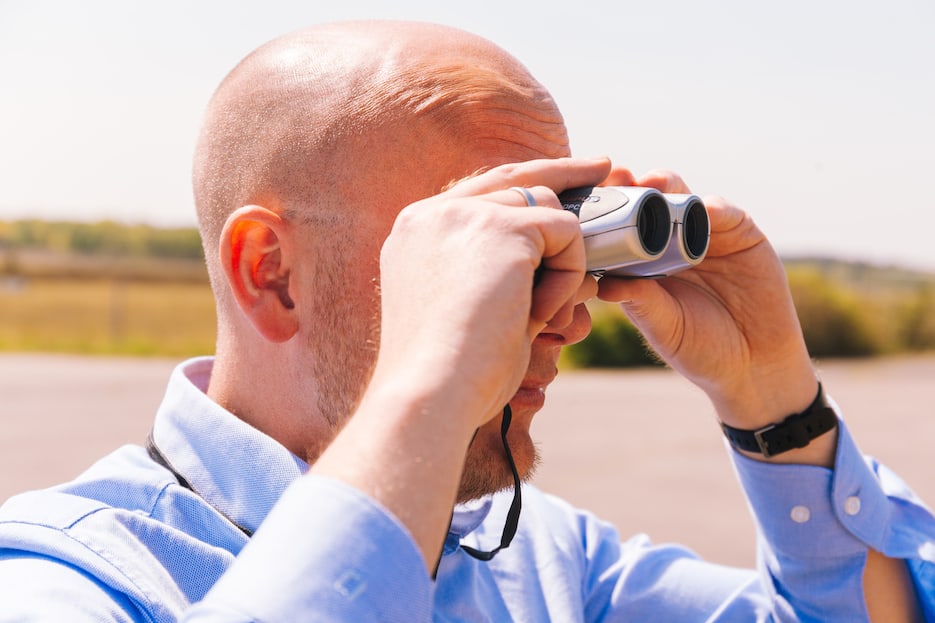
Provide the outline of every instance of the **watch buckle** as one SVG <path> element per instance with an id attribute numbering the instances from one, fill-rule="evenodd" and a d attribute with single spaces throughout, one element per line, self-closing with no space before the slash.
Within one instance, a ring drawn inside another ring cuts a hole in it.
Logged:
<path id="1" fill-rule="evenodd" d="M 763 435 L 776 428 L 777 425 L 773 424 L 754 431 L 753 435 L 760 451 L 766 459 L 772 456 L 772 454 L 770 450 L 768 441 L 763 438 Z"/>

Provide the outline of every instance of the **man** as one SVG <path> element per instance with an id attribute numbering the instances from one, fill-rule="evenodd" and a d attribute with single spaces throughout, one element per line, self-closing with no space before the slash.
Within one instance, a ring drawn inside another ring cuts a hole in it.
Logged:
<path id="1" fill-rule="evenodd" d="M 688 191 L 677 175 L 660 171 L 638 179 L 604 159 L 571 159 L 562 118 L 548 94 L 519 63 L 489 42 L 453 29 L 425 24 L 380 22 L 323 25 L 278 39 L 248 56 L 223 82 L 210 103 L 195 158 L 194 190 L 219 319 L 217 357 L 184 363 L 174 374 L 147 448 L 123 448 L 68 485 L 11 499 L 0 514 L 0 619 L 47 621 L 415 621 L 434 620 L 909 621 L 932 615 L 935 520 L 884 468 L 862 461 L 843 423 L 813 434 L 809 444 L 771 457 L 738 449 L 733 456 L 760 526 L 760 573 L 711 566 L 678 547 L 653 547 L 640 538 L 621 543 L 609 526 L 527 486 L 515 538 L 514 473 L 527 477 L 536 461 L 528 427 L 553 377 L 560 347 L 582 340 L 590 325 L 583 301 L 595 295 L 619 302 L 660 355 L 708 394 L 725 426 L 754 431 L 824 404 L 785 285 L 780 261 L 749 217 L 721 198 L 707 198 L 712 230 L 709 257 L 696 269 L 659 281 L 602 279 L 599 284 L 584 274 L 584 249 L 576 217 L 559 209 L 557 191 L 596 183 L 653 186 L 667 193 Z"/>

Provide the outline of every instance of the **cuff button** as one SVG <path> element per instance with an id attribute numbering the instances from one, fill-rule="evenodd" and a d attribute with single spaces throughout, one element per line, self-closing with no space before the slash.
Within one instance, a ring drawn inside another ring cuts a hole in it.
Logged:
<path id="1" fill-rule="evenodd" d="M 799 505 L 792 508 L 790 514 L 791 519 L 795 522 L 801 524 L 808 522 L 810 518 L 810 511 L 808 507 L 801 505 Z"/>
<path id="2" fill-rule="evenodd" d="M 856 515 L 860 512 L 861 508 L 861 502 L 858 496 L 852 496 L 845 499 L 844 510 L 847 515 L 852 516 Z"/>

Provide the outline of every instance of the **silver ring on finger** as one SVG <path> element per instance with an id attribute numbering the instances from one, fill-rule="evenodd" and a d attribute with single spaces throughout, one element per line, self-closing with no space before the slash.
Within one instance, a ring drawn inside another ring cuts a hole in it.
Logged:
<path id="1" fill-rule="evenodd" d="M 527 207 L 533 206 L 537 205 L 535 198 L 532 193 L 528 188 L 515 186 L 508 189 L 520 193 L 523 197 L 526 203 Z"/>

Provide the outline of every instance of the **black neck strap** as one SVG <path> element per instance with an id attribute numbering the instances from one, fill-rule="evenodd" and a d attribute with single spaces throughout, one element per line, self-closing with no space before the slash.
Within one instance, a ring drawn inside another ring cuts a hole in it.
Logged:
<path id="1" fill-rule="evenodd" d="M 461 544 L 461 548 L 469 555 L 481 561 L 490 561 L 500 550 L 508 548 L 517 530 L 522 505 L 521 482 L 507 439 L 507 435 L 512 417 L 512 412 L 508 403 L 503 410 L 501 429 L 501 436 L 507 460 L 513 476 L 514 488 L 513 500 L 507 515 L 499 546 L 490 551 L 483 551 Z"/>

